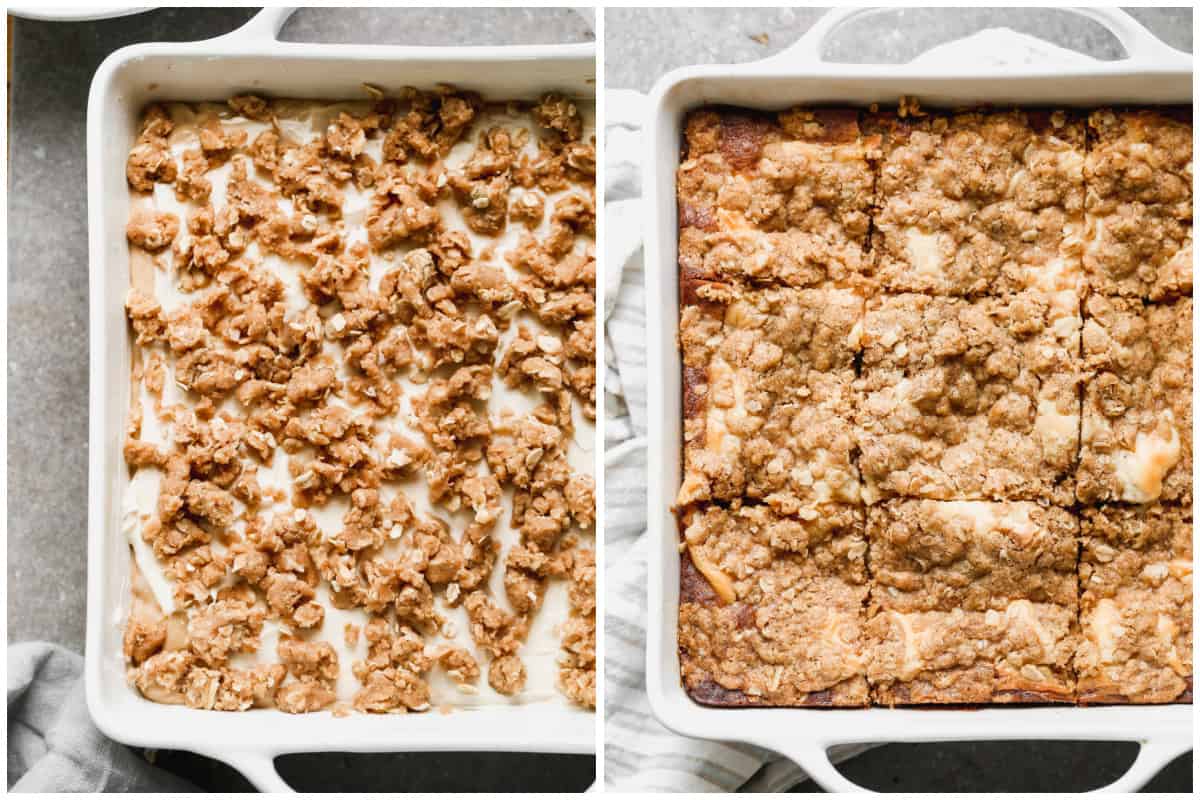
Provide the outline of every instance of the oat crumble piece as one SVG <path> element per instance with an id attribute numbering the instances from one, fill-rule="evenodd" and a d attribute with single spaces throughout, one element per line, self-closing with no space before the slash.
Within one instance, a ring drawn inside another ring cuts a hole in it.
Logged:
<path id="1" fill-rule="evenodd" d="M 138 139 L 131 150 L 127 161 L 126 172 L 129 185 L 138 192 L 151 192 L 157 182 L 170 183 L 175 180 L 177 169 L 168 145 L 168 137 L 175 128 L 164 108 L 156 105 L 147 108 L 144 114 Z"/>
<path id="2" fill-rule="evenodd" d="M 1164 304 L 1146 305 L 1139 301 L 1092 294 L 1084 305 L 1083 352 L 1086 372 L 1077 495 L 1081 503 L 1112 502 L 1145 503 L 1160 500 L 1192 504 L 1192 327 L 1193 303 L 1190 298 Z"/>
<path id="3" fill-rule="evenodd" d="M 465 686 L 476 684 L 481 674 L 478 663 L 468 650 L 458 647 L 450 647 L 438 657 L 438 664 L 455 683 Z"/>
<path id="4" fill-rule="evenodd" d="M 1192 202 L 1192 125 L 1190 109 L 1134 110 L 1099 109 L 1088 116 L 1089 147 L 1085 166 L 1087 231 L 1083 262 L 1091 288 L 1098 293 L 1159 300 L 1191 294 L 1193 265 Z"/>
<path id="5" fill-rule="evenodd" d="M 869 300 L 862 328 L 863 353 L 856 424 L 865 498 L 869 504 L 893 496 L 939 499 L 1023 499 L 1070 504 L 1079 432 L 1079 303 L 1074 292 L 1026 292 L 1008 297 L 968 300 L 911 294 L 885 296 Z"/>
<path id="6" fill-rule="evenodd" d="M 519 694 L 524 688 L 527 677 L 526 669 L 520 658 L 515 655 L 504 655 L 491 661 L 488 671 L 488 684 L 500 694 L 508 696 Z"/>
<path id="7" fill-rule="evenodd" d="M 432 666 L 432 659 L 425 655 L 423 642 L 419 634 L 406 626 L 396 630 L 383 617 L 372 617 L 364 631 L 369 653 L 368 658 L 354 663 L 354 674 L 364 686 L 354 697 L 354 707 L 361 712 L 382 713 L 398 711 L 420 711 L 429 709 L 429 688 L 423 676 Z"/>
<path id="8" fill-rule="evenodd" d="M 1193 675 L 1192 588 L 1192 515 L 1190 505 L 1185 508 L 1150 504 L 1133 507 L 1110 506 L 1084 510 L 1080 569 L 1081 639 L 1073 661 L 1079 682 L 1080 702 L 1094 704 L 1191 702 Z"/>
<path id="9" fill-rule="evenodd" d="M 165 643 L 167 634 L 166 620 L 161 618 L 152 622 L 131 619 L 126 628 L 123 639 L 123 651 L 126 658 L 132 665 L 137 666 L 159 652 Z"/>
<path id="10" fill-rule="evenodd" d="M 169 213 L 146 211 L 134 211 L 126 228 L 126 234 L 130 243 L 149 252 L 158 252 L 170 246 L 178 234 L 180 225 L 178 217 Z"/>
<path id="11" fill-rule="evenodd" d="M 933 113 L 905 117 L 890 113 L 868 114 L 865 128 L 881 138 L 881 157 L 875 194 L 872 236 L 873 274 L 885 290 L 898 292 L 917 291 L 939 295 L 974 296 L 1038 289 L 1043 291 L 1082 290 L 1082 252 L 1084 244 L 1084 121 L 1064 111 L 1012 111 L 997 112 Z"/>
<path id="12" fill-rule="evenodd" d="M 682 522 L 681 598 L 679 614 L 679 646 L 684 686 L 693 699 L 708 706 L 863 706 L 869 701 L 864 603 L 868 594 L 863 509 L 841 504 L 829 506 L 811 520 L 780 515 L 764 505 L 747 505 L 735 511 L 711 505 L 688 511 Z"/>

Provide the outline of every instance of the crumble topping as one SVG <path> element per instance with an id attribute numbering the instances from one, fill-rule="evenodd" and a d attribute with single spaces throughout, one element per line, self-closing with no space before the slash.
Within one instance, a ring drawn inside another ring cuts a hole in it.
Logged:
<path id="1" fill-rule="evenodd" d="M 1193 675 L 1192 604 L 1192 523 L 1190 507 L 1186 509 L 1151 504 L 1135 507 L 1109 507 L 1084 510 L 1082 549 L 1080 561 L 1081 605 L 1081 637 L 1074 661 L 1078 675 L 1081 703 L 1159 703 L 1175 701 L 1191 692 Z"/>
<path id="2" fill-rule="evenodd" d="M 225 104 L 150 106 L 129 158 L 131 287 L 125 307 L 135 337 L 132 396 L 124 453 L 131 472 L 124 522 L 136 567 L 123 646 L 131 684 L 148 699 L 207 709 L 401 713 L 443 706 L 561 701 L 595 708 L 594 491 L 590 454 L 595 414 L 595 160 L 590 111 L 559 95 L 505 106 L 445 87 L 337 104 L 240 96 Z"/>
<path id="3" fill-rule="evenodd" d="M 1088 116 L 1089 145 L 1085 168 L 1087 187 L 1087 236 L 1083 260 L 1092 288 L 1099 293 L 1156 300 L 1192 294 L 1192 191 L 1193 175 L 1191 110 L 1184 110 L 1186 119 L 1176 112 L 1145 109 L 1125 110 L 1099 109 Z"/>
<path id="4" fill-rule="evenodd" d="M 862 399 L 856 417 L 865 498 L 869 504 L 890 496 L 942 499 L 1022 499 L 1069 503 L 1073 497 L 1072 476 L 1079 436 L 1079 301 L 1074 291 L 1053 293 L 1025 292 L 1014 296 L 968 300 L 911 294 L 881 296 L 868 300 L 863 326 Z"/>
<path id="5" fill-rule="evenodd" d="M 1086 302 L 1082 342 L 1088 378 L 1084 396 L 1078 494 L 1080 501 L 1144 503 L 1165 500 L 1191 505 L 1192 496 L 1192 300 L 1188 298 L 1169 303 L 1146 306 L 1140 301 L 1093 294 Z"/>
<path id="6" fill-rule="evenodd" d="M 940 295 L 970 296 L 1016 292 L 1028 289 L 1081 291 L 1083 274 L 1081 259 L 1084 243 L 1084 122 L 1065 112 L 1011 112 L 923 113 L 918 116 L 888 113 L 868 114 L 865 127 L 882 138 L 882 153 L 876 185 L 872 233 L 875 278 L 888 291 L 917 291 Z"/>

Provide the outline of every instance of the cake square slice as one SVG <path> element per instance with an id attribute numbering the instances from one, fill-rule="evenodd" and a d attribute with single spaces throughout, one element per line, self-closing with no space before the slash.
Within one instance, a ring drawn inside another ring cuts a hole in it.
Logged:
<path id="1" fill-rule="evenodd" d="M 852 459 L 853 444 L 852 425 L 854 365 L 864 305 L 863 297 L 849 290 L 776 288 L 750 289 L 715 283 L 689 282 L 683 285 L 684 303 L 680 323 L 680 342 L 683 353 L 684 477 L 675 502 L 681 508 L 696 502 L 764 501 L 779 513 L 793 514 L 831 502 L 859 502 L 859 478 Z"/>
<path id="2" fill-rule="evenodd" d="M 883 611 L 873 616 L 865 627 L 873 651 L 868 673 L 875 703 L 883 705 L 1046 703 L 1069 703 L 1075 700 L 1075 682 L 1070 664 L 1078 637 L 1075 607 L 1016 600 L 1001 611 L 931 611 L 915 612 Z"/>
<path id="3" fill-rule="evenodd" d="M 864 498 L 869 505 L 887 497 L 939 499 L 1024 499 L 1066 505 L 1073 501 L 1073 476 L 1079 429 L 1079 304 L 1073 291 L 1049 293 L 1030 291 L 1006 297 L 967 299 L 908 294 L 870 298 L 862 327 L 863 353 L 856 422 Z"/>
<path id="4" fill-rule="evenodd" d="M 1029 502 L 896 500 L 868 508 L 868 533 L 872 584 L 870 609 L 905 612 L 966 610 L 970 611 L 1003 610 L 1013 602 L 1024 601 L 1074 607 L 1078 601 L 1076 569 L 1079 529 L 1078 519 L 1066 509 Z"/>
<path id="5" fill-rule="evenodd" d="M 1090 139 L 1085 170 L 1087 185 L 1086 213 L 1087 233 L 1083 262 L 1092 290 L 1104 294 L 1159 299 L 1192 293 L 1192 153 L 1193 143 L 1191 111 L 1187 108 L 1121 110 L 1103 109 L 1093 112 L 1087 120 Z"/>
<path id="6" fill-rule="evenodd" d="M 796 108 L 776 114 L 715 106 L 694 111 L 686 117 L 682 159 L 677 174 L 679 230 L 679 264 L 682 277 L 801 287 L 859 284 L 866 270 L 866 247 L 874 178 L 869 160 L 870 144 L 859 131 L 857 110 L 845 108 Z"/>
<path id="7" fill-rule="evenodd" d="M 1082 339 L 1086 376 L 1081 433 L 1082 442 L 1077 487 L 1079 500 L 1086 504 L 1118 501 L 1138 503 L 1166 500 L 1192 504 L 1192 324 L 1193 302 L 1189 297 L 1172 303 L 1145 305 L 1142 301 L 1092 294 L 1085 304 L 1085 321 Z"/>
<path id="8" fill-rule="evenodd" d="M 963 113 L 906 111 L 906 116 L 887 112 L 867 115 L 863 128 L 881 139 L 882 154 L 877 182 L 872 243 L 875 277 L 886 290 L 960 296 L 1009 293 L 1034 288 L 1047 291 L 1082 288 L 1084 121 L 1063 111 L 974 111 Z"/>
<path id="9" fill-rule="evenodd" d="M 887 705 L 1070 702 L 1075 698 L 1071 661 L 1078 639 L 1076 621 L 1078 611 L 1076 565 L 1079 521 L 1067 510 L 1026 502 L 937 501 L 892 501 L 868 509 L 870 587 L 868 634 L 872 656 L 868 674 L 876 702 Z"/>
<path id="10" fill-rule="evenodd" d="M 863 631 L 867 585 L 863 508 L 837 504 L 810 518 L 780 516 L 764 505 L 751 505 L 733 509 L 711 506 L 693 508 L 682 517 L 681 589 L 678 640 L 683 685 L 696 702 L 719 706 L 865 706 L 870 698 L 865 675 L 869 656 Z"/>
<path id="11" fill-rule="evenodd" d="M 1081 589 L 1081 640 L 1074 660 L 1081 703 L 1149 703 L 1192 702 L 1193 662 L 1192 599 L 1192 509 L 1152 504 L 1138 507 L 1109 507 L 1083 510 L 1083 543 L 1079 569 Z"/>

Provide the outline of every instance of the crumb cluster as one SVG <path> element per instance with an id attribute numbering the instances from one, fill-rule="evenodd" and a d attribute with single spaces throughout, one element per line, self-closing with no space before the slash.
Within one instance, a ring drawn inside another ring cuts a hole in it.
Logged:
<path id="1" fill-rule="evenodd" d="M 837 706 L 942 704 L 1191 702 L 1192 161 L 1190 116 L 1176 109 L 926 111 L 906 97 L 897 110 L 791 109 L 776 114 L 713 106 L 689 113 L 677 176 L 684 443 L 682 481 L 675 499 L 681 534 L 679 645 L 683 683 L 694 700 L 711 705 Z"/>
<path id="2" fill-rule="evenodd" d="M 535 103 L 496 104 L 448 87 L 387 97 L 373 88 L 371 102 L 328 104 L 238 96 L 223 105 L 151 105 L 126 163 L 133 207 L 127 229 L 134 277 L 125 308 L 134 336 L 133 400 L 123 451 L 135 485 L 152 476 L 147 502 L 126 511 L 135 558 L 132 607 L 123 639 L 131 683 L 150 700 L 225 711 L 271 706 L 286 712 L 395 713 L 457 703 L 433 687 L 447 684 L 464 699 L 480 694 L 481 680 L 497 695 L 521 697 L 529 675 L 523 650 L 550 590 L 569 597 L 555 622 L 557 689 L 575 705 L 595 707 L 595 493 L 591 464 L 571 458 L 595 417 L 595 143 L 574 100 L 551 93 Z"/>

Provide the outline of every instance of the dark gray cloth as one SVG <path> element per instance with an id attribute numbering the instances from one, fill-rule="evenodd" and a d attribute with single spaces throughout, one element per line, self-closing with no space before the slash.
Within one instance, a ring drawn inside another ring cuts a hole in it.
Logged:
<path id="1" fill-rule="evenodd" d="M 7 676 L 8 718 L 7 738 L 8 790 L 14 792 L 195 792 L 198 788 L 149 763 L 141 753 L 108 739 L 95 726 L 86 707 L 82 657 L 58 645 L 42 642 L 16 644 L 8 647 Z"/>

